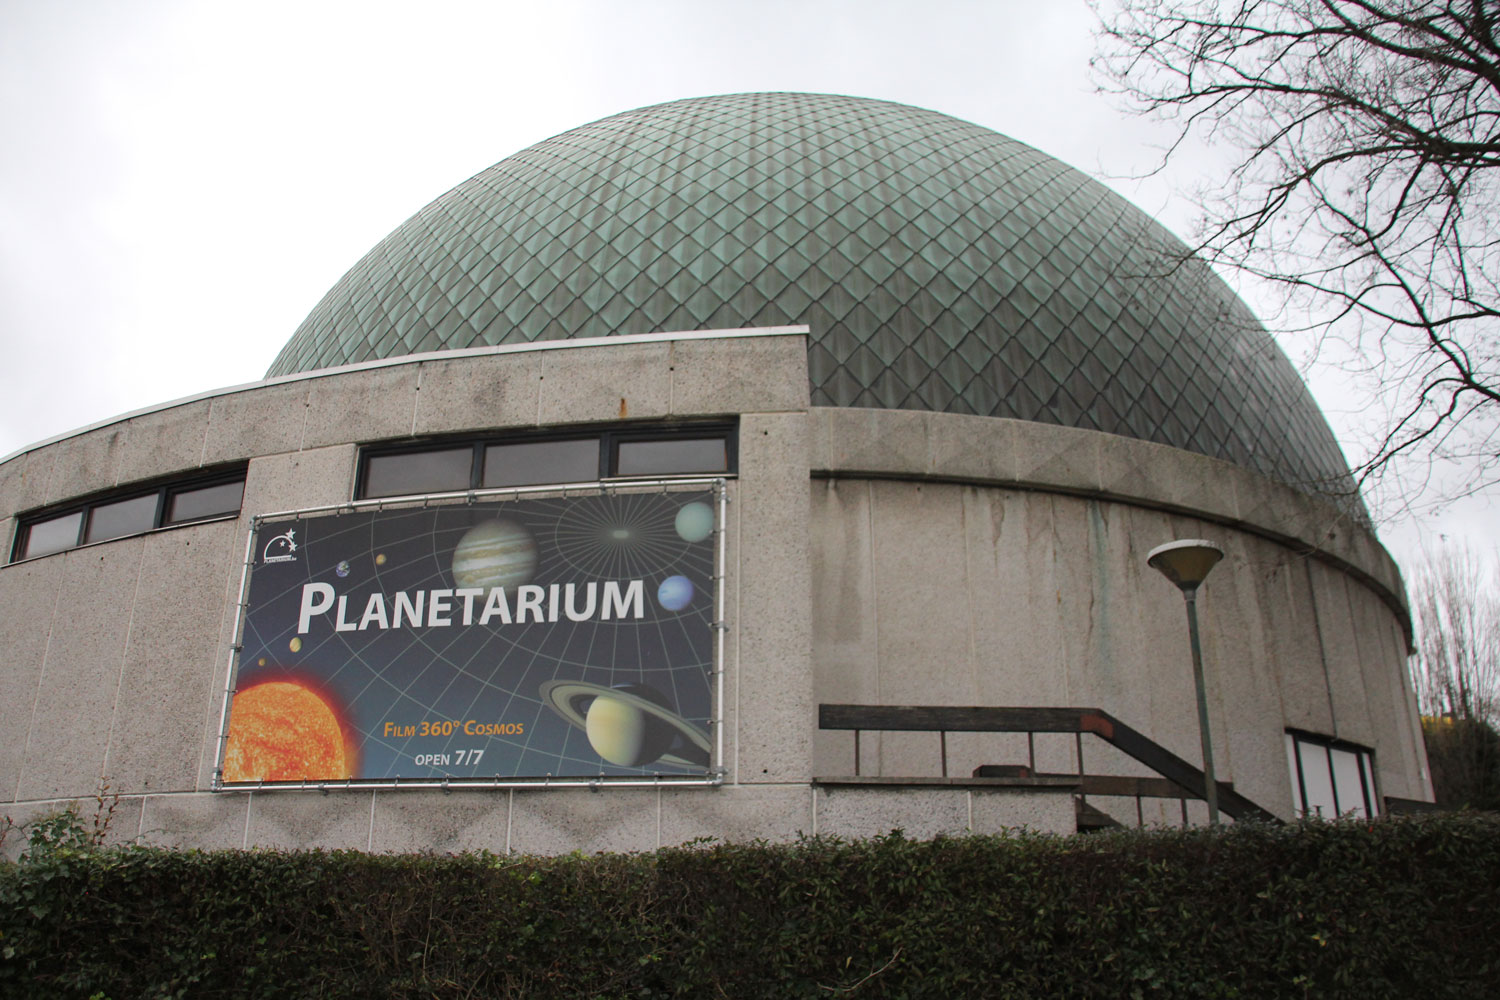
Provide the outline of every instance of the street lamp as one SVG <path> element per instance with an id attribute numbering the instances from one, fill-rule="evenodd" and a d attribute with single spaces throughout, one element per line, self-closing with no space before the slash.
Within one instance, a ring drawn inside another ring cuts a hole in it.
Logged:
<path id="1" fill-rule="evenodd" d="M 1223 556 L 1223 551 L 1211 542 L 1201 539 L 1188 539 L 1165 543 L 1148 552 L 1147 564 L 1159 571 L 1183 592 L 1187 611 L 1202 751 L 1206 799 L 1210 825 L 1218 825 L 1218 793 L 1214 770 L 1205 685 L 1196 611 L 1196 594 L 1198 588 L 1211 570 Z"/>

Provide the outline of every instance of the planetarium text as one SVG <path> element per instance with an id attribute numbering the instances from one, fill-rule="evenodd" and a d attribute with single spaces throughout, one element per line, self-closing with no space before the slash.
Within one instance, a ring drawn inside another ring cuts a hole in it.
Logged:
<path id="1" fill-rule="evenodd" d="M 331 614 L 335 632 L 398 629 L 404 627 L 437 627 L 554 622 L 645 618 L 643 580 L 620 581 L 518 586 L 512 598 L 504 588 L 446 588 L 396 592 L 390 600 L 381 591 L 368 594 L 362 611 L 352 618 L 349 595 L 338 595 L 332 584 L 315 582 L 303 584 L 297 633 L 308 634 L 314 618 Z"/>

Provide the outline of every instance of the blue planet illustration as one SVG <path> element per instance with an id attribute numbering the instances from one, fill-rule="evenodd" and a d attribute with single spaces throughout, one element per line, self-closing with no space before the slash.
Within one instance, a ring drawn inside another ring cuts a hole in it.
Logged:
<path id="1" fill-rule="evenodd" d="M 335 568 L 336 575 L 341 578 L 347 577 L 352 569 L 348 561 L 340 561 Z"/>
<path id="2" fill-rule="evenodd" d="M 694 543 L 704 540 L 712 533 L 714 526 L 714 515 L 710 506 L 700 501 L 693 501 L 683 506 L 678 512 L 675 519 L 675 528 L 678 535 L 687 542 Z"/>
<path id="3" fill-rule="evenodd" d="M 529 582 L 536 571 L 539 553 L 536 541 L 525 527 L 508 518 L 497 518 L 480 522 L 466 532 L 454 550 L 452 565 L 453 578 L 458 587 L 488 590 L 497 587 L 510 589 Z"/>
<path id="4" fill-rule="evenodd" d="M 681 611 L 689 605 L 694 595 L 694 588 L 692 583 L 686 576 L 675 575 L 667 578 L 661 583 L 658 589 L 658 600 L 662 607 L 670 611 Z"/>

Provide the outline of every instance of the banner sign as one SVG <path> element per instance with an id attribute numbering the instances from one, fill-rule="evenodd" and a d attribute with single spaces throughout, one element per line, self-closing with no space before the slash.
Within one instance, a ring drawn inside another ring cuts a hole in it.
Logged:
<path id="1" fill-rule="evenodd" d="M 314 782 L 708 776 L 712 765 L 709 723 L 713 698 L 716 497 L 710 490 L 539 497 L 414 509 L 371 510 L 261 523 L 253 540 L 240 653 L 220 762 L 224 786 Z"/>

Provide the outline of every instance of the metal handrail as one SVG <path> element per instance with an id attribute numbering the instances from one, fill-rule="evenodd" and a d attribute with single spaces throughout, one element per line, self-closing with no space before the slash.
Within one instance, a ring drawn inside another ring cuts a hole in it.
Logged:
<path id="1" fill-rule="evenodd" d="M 939 732 L 945 776 L 947 732 L 984 732 L 1027 733 L 1031 756 L 1031 770 L 1035 772 L 1034 733 L 1072 733 L 1076 735 L 1080 774 L 1082 778 L 1082 734 L 1092 733 L 1199 799 L 1207 799 L 1204 772 L 1103 710 L 1095 708 L 903 706 L 841 704 L 819 704 L 819 729 L 855 731 L 856 775 L 859 770 L 859 733 L 864 730 Z M 1230 783 L 1216 782 L 1220 809 L 1234 819 L 1280 822 L 1278 818 L 1233 789 Z"/>

